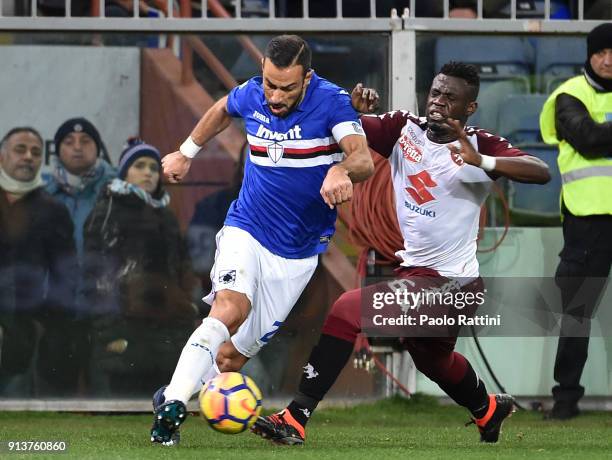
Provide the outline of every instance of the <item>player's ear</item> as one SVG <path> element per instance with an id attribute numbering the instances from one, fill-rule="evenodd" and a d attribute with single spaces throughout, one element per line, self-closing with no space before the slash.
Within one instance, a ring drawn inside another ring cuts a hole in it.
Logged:
<path id="1" fill-rule="evenodd" d="M 308 85 L 312 77 L 314 72 L 313 69 L 309 69 L 306 73 L 304 79 L 304 84 L 307 85 Z"/>
<path id="2" fill-rule="evenodd" d="M 261 60 L 261 64 L 262 74 L 263 72 L 265 62 L 265 58 L 264 56 Z"/>
<path id="3" fill-rule="evenodd" d="M 476 112 L 478 107 L 478 103 L 475 101 L 473 101 L 468 103 L 467 109 L 466 113 L 468 117 L 472 115 Z"/>

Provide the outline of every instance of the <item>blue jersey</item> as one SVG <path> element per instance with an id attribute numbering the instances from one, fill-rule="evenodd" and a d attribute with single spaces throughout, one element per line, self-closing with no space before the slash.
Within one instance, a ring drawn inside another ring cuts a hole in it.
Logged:
<path id="1" fill-rule="evenodd" d="M 355 134 L 363 135 L 358 116 L 352 107 L 349 93 L 314 73 L 301 103 L 284 118 L 274 116 L 269 110 L 265 100 L 261 76 L 253 78 L 232 90 L 228 96 L 227 111 L 231 116 L 243 118 L 251 152 L 246 161 L 244 178 L 238 199 L 230 206 L 224 225 L 239 227 L 248 232 L 261 244 L 271 252 L 286 258 L 305 258 L 325 251 L 335 229 L 336 211 L 329 208 L 320 196 L 320 189 L 329 168 L 344 158 L 338 143 L 344 135 Z"/>

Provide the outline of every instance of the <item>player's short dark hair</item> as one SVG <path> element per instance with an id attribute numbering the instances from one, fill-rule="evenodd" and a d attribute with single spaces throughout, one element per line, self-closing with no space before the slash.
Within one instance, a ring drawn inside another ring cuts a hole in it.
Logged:
<path id="1" fill-rule="evenodd" d="M 480 80 L 478 70 L 474 65 L 465 63 L 464 62 L 450 61 L 442 66 L 439 73 L 448 76 L 459 78 L 464 80 L 472 91 L 471 97 L 474 102 L 477 98 L 479 92 Z"/>
<path id="2" fill-rule="evenodd" d="M 31 127 L 27 126 L 23 126 L 21 127 L 15 127 L 8 131 L 0 141 L 0 150 L 4 148 L 6 142 L 9 138 L 15 134 L 23 132 L 31 133 L 37 137 L 44 147 L 44 142 L 40 133 L 35 129 Z"/>
<path id="3" fill-rule="evenodd" d="M 305 74 L 311 69 L 311 51 L 307 43 L 300 37 L 296 35 L 280 35 L 272 39 L 267 45 L 265 51 L 265 58 L 269 59 L 277 67 L 282 69 L 296 65 L 301 65 Z"/>

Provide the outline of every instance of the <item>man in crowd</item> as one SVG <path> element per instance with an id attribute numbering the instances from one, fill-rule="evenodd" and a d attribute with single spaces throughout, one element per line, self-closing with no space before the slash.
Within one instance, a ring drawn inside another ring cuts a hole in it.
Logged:
<path id="1" fill-rule="evenodd" d="M 49 383 L 62 387 L 67 375 L 53 370 L 54 363 L 69 361 L 69 343 L 54 340 L 54 325 L 58 319 L 64 318 L 71 313 L 75 290 L 74 275 L 77 271 L 72 221 L 65 207 L 44 192 L 40 171 L 43 157 L 43 142 L 39 132 L 29 127 L 18 127 L 9 131 L 0 142 L 0 255 L 0 345 L 0 390 L 5 387 L 6 395 L 19 396 L 33 396 L 28 374 L 39 338 L 41 342 L 39 362 Z M 48 345 L 52 342 L 57 346 L 51 350 Z"/>
<path id="2" fill-rule="evenodd" d="M 79 257 L 82 258 L 83 240 L 83 226 L 96 201 L 99 192 L 106 183 L 117 175 L 108 161 L 108 155 L 99 133 L 95 126 L 85 118 L 80 117 L 67 120 L 59 127 L 54 137 L 55 155 L 51 157 L 51 175 L 46 188 L 47 192 L 66 205 L 74 224 L 74 237 Z"/>

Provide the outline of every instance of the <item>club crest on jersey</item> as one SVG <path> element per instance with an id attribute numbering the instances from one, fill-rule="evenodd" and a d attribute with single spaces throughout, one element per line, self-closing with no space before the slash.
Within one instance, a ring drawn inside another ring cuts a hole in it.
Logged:
<path id="1" fill-rule="evenodd" d="M 404 158 L 410 161 L 417 163 L 421 162 L 423 156 L 421 151 L 418 146 L 413 143 L 405 133 L 399 138 L 399 145 L 402 152 Z"/>
<path id="2" fill-rule="evenodd" d="M 460 154 L 450 151 L 450 155 L 453 162 L 459 166 L 463 166 L 463 165 L 465 162 Z"/>
<path id="3" fill-rule="evenodd" d="M 283 145 L 277 142 L 273 142 L 273 143 L 267 145 L 266 150 L 267 148 L 267 153 L 270 159 L 275 163 L 276 163 L 282 158 L 284 153 L 284 149 Z"/>
<path id="4" fill-rule="evenodd" d="M 222 284 L 228 286 L 233 286 L 236 280 L 236 270 L 224 270 L 219 272 L 219 284 Z"/>

